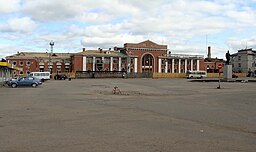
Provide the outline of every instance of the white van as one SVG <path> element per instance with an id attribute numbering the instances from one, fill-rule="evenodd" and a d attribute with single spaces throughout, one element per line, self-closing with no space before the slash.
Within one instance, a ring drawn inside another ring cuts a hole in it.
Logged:
<path id="1" fill-rule="evenodd" d="M 187 71 L 186 76 L 188 79 L 195 78 L 199 78 L 197 79 L 201 78 L 199 79 L 203 78 L 206 78 L 207 76 L 207 72 L 205 71 Z"/>
<path id="2" fill-rule="evenodd" d="M 42 81 L 43 82 L 46 80 L 50 80 L 50 72 L 31 72 L 30 75 Z"/>

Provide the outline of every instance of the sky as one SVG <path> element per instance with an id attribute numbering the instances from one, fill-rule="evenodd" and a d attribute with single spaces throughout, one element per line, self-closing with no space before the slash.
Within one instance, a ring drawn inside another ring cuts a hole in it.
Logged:
<path id="1" fill-rule="evenodd" d="M 236 52 L 240 49 L 251 48 L 256 49 L 256 0 L 72 0 L 0 0 L 0 58 L 20 52 L 46 52 L 50 51 L 50 40 L 54 41 L 54 45 L 53 52 L 61 52 L 65 53 L 78 52 L 85 48 L 88 50 L 101 48 L 105 49 L 112 48 L 116 46 L 122 47 L 124 43 L 138 43 L 147 40 L 160 44 L 168 45 L 168 49 L 174 54 L 181 54 L 202 55 L 207 56 L 207 46 L 211 46 L 212 52 L 212 57 L 224 58 L 225 53 L 229 50 L 231 54 Z"/>

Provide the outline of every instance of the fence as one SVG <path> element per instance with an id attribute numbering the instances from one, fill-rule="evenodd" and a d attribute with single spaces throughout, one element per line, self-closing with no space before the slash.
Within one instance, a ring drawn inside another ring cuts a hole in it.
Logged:
<path id="1" fill-rule="evenodd" d="M 185 73 L 154 73 L 153 76 L 153 78 L 186 78 L 186 77 Z"/>
<path id="2" fill-rule="evenodd" d="M 140 73 L 128 73 L 125 71 L 79 71 L 75 73 L 63 73 L 72 78 L 82 79 L 85 78 L 186 78 L 186 74 L 184 73 L 154 73 L 150 72 Z M 207 78 L 219 78 L 219 73 L 207 73 Z M 245 73 L 233 73 L 240 78 L 246 77 L 247 74 Z M 221 73 L 220 76 L 222 78 L 224 77 L 223 73 Z"/>
<path id="3" fill-rule="evenodd" d="M 186 74 L 184 73 L 154 73 L 153 76 L 153 78 L 186 78 Z M 207 73 L 207 78 L 219 78 L 219 73 Z M 245 73 L 233 73 L 237 76 L 239 77 L 237 78 L 241 78 L 246 77 L 247 74 Z M 222 73 L 220 73 L 220 77 L 223 78 L 224 76 L 224 74 Z"/>
<path id="4" fill-rule="evenodd" d="M 77 71 L 75 75 L 75 78 L 79 79 L 86 78 L 153 78 L 153 73 L 148 72 L 144 73 L 128 73 L 125 71 Z"/>

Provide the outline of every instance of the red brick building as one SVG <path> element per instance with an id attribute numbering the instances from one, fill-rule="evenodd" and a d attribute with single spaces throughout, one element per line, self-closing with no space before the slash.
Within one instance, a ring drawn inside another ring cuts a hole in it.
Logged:
<path id="1" fill-rule="evenodd" d="M 56 73 L 86 71 L 125 71 L 135 73 L 149 72 L 162 73 L 186 73 L 187 70 L 204 70 L 204 60 L 203 56 L 198 55 L 194 55 L 174 54 L 168 53 L 167 45 L 160 45 L 148 40 L 138 43 L 125 43 L 123 47 L 115 47 L 114 50 L 109 49 L 107 50 L 100 49 L 96 50 L 88 50 L 84 49 L 77 53 L 54 53 L 22 52 L 6 57 L 7 61 L 23 69 L 24 70 L 17 74 L 24 75 L 31 73 L 29 72 L 44 71 L 49 71 L 52 73 Z"/>
<path id="2" fill-rule="evenodd" d="M 125 43 L 123 47 L 115 47 L 114 50 L 104 50 L 100 49 L 96 50 L 90 50 L 86 51 L 84 48 L 82 52 L 71 55 L 72 67 L 72 72 L 81 71 L 124 71 L 137 73 L 146 72 L 155 72 L 159 73 L 163 72 L 168 73 L 186 73 L 187 70 L 203 70 L 204 66 L 204 61 L 203 56 L 197 55 L 191 55 L 169 54 L 167 53 L 168 51 L 167 45 L 160 45 L 148 40 L 140 43 Z"/>
<path id="3" fill-rule="evenodd" d="M 19 71 L 19 73 L 13 73 L 15 76 L 15 74 L 20 75 L 26 75 L 30 73 L 31 72 L 36 72 L 41 71 L 41 72 L 45 71 L 49 71 L 52 73 L 56 73 L 61 72 L 59 73 L 66 72 L 70 72 L 70 66 L 71 64 L 70 59 L 70 55 L 72 54 L 66 53 L 54 53 L 52 54 L 47 52 L 43 53 L 35 52 L 16 52 L 18 53 L 10 56 L 7 56 L 6 59 L 9 63 L 11 63 L 16 66 L 22 68 L 22 71 Z"/>
<path id="4" fill-rule="evenodd" d="M 208 53 L 207 58 L 206 57 L 204 61 L 204 65 L 203 69 L 206 71 L 208 72 L 206 73 L 216 73 L 220 72 L 221 74 L 223 71 L 223 69 L 224 68 L 218 69 L 218 65 L 221 64 L 223 68 L 223 65 L 224 67 L 224 61 L 223 59 L 213 58 L 211 56 L 211 48 L 209 45 L 208 49 Z"/>

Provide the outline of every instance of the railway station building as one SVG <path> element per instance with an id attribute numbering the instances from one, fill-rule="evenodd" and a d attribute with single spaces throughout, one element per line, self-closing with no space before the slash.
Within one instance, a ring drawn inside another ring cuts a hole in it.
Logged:
<path id="1" fill-rule="evenodd" d="M 22 71 L 19 71 L 18 75 L 27 75 L 31 72 L 50 71 L 52 74 L 57 73 L 74 72 L 72 73 L 87 71 L 99 72 L 102 71 L 108 72 L 117 71 L 124 71 L 128 73 L 185 73 L 189 70 L 193 71 L 204 70 L 204 57 L 201 55 L 175 54 L 170 53 L 167 45 L 161 45 L 156 43 L 149 40 L 138 43 L 126 43 L 121 47 L 115 47 L 112 49 L 103 49 L 99 48 L 95 50 L 87 50 L 84 48 L 80 51 L 76 53 L 59 53 L 37 52 L 17 52 L 17 54 L 11 55 L 6 57 L 6 60 L 16 66 L 22 68 Z"/>

